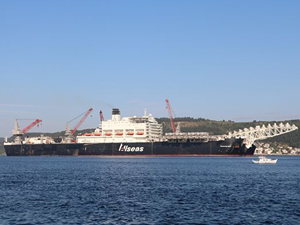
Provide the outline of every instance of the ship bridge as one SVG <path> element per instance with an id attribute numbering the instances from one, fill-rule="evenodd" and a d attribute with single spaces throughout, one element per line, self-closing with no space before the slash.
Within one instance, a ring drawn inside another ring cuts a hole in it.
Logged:
<path id="1" fill-rule="evenodd" d="M 248 148 L 251 147 L 254 142 L 258 140 L 262 140 L 280 135 L 291 132 L 298 129 L 298 127 L 293 124 L 292 126 L 288 123 L 285 124 L 281 123 L 278 126 L 275 122 L 273 125 L 268 124 L 266 127 L 265 125 L 259 126 L 254 127 L 256 128 L 251 127 L 249 128 L 241 129 L 238 131 L 229 132 L 228 137 L 231 138 L 245 138 L 244 142 Z"/>
<path id="2" fill-rule="evenodd" d="M 102 121 L 101 123 L 101 127 L 96 128 L 94 132 L 90 133 L 87 133 L 77 137 L 77 143 L 120 143 L 147 142 L 156 140 L 160 140 L 162 135 L 162 125 L 157 122 L 151 114 L 147 115 L 145 110 L 144 116 L 138 117 L 137 116 L 131 117 L 125 117 L 121 118 L 119 109 L 115 108 L 112 112 L 112 120 Z"/>

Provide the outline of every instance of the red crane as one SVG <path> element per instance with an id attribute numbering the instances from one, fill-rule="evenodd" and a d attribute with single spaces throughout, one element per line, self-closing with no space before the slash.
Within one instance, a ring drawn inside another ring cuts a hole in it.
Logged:
<path id="1" fill-rule="evenodd" d="M 176 128 L 174 123 L 173 118 L 171 107 L 168 99 L 164 100 L 166 101 L 166 103 L 169 115 L 172 128 L 174 134 L 175 132 L 176 134 Z"/>
<path id="2" fill-rule="evenodd" d="M 75 132 L 81 125 L 85 120 L 89 114 L 90 114 L 93 109 L 94 108 L 90 108 L 87 112 L 83 113 L 84 115 L 81 119 L 71 131 L 71 134 L 74 134 Z M 68 122 L 70 122 L 82 115 L 82 114 L 78 116 L 77 117 L 70 121 Z"/>
<path id="3" fill-rule="evenodd" d="M 102 110 L 101 109 L 99 113 L 100 115 L 100 120 L 101 122 L 104 121 L 104 118 Z"/>
<path id="4" fill-rule="evenodd" d="M 41 122 L 43 121 L 39 119 L 36 119 L 36 120 L 23 129 L 22 132 L 23 134 L 30 130 L 32 128 L 36 125 L 40 123 Z"/>

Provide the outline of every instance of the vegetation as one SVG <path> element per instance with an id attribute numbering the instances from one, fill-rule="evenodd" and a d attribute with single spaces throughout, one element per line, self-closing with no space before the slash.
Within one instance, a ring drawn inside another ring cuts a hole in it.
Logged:
<path id="1" fill-rule="evenodd" d="M 300 128 L 300 120 L 280 121 L 274 121 L 268 122 L 264 121 L 242 122 L 224 121 L 217 121 L 200 118 L 183 117 L 179 118 L 175 118 L 174 121 L 176 125 L 180 122 L 180 127 L 182 132 L 208 132 L 212 134 L 225 134 L 231 131 L 252 127 L 276 123 L 278 124 L 282 122 L 283 123 L 295 124 L 296 126 Z M 300 130 L 298 130 L 291 132 L 287 134 L 272 138 L 264 140 L 264 142 L 271 143 L 275 142 L 288 145 L 289 146 L 297 148 L 300 148 Z M 169 118 L 157 118 L 158 122 L 163 125 L 163 132 L 172 132 L 172 130 Z M 62 132 L 48 133 L 43 134 L 46 136 L 56 137 L 60 137 L 64 136 L 65 132 L 61 131 Z M 75 136 L 79 133 L 88 133 L 93 131 L 95 129 L 86 129 L 75 132 Z M 0 154 L 4 154 L 3 139 L 4 138 L 0 138 Z M 39 136 L 41 133 L 28 133 L 27 136 Z M 11 138 L 8 140 L 12 140 L 12 136 Z"/>

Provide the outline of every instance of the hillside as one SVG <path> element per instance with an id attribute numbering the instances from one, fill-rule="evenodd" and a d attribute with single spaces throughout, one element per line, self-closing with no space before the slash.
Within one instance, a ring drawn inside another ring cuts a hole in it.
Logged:
<path id="1" fill-rule="evenodd" d="M 254 127 L 258 125 L 266 125 L 275 123 L 279 124 L 280 122 L 294 124 L 300 128 L 300 120 L 280 121 L 268 121 L 270 122 L 262 121 L 245 122 L 221 121 L 217 121 L 200 118 L 182 117 L 184 118 L 175 118 L 174 120 L 176 124 L 180 123 L 181 131 L 184 132 L 208 132 L 212 134 L 225 134 L 231 131 L 237 130 L 245 128 Z M 263 142 L 271 143 L 274 142 L 285 144 L 292 147 L 300 148 L 300 129 L 287 134 L 272 138 L 264 140 Z M 169 118 L 157 118 L 158 122 L 163 125 L 163 132 L 172 132 Z M 46 136 L 57 137 L 64 136 L 65 131 L 60 131 L 62 132 L 48 133 L 43 134 Z M 3 142 L 3 138 L 0 138 L 0 153 L 4 154 Z M 90 132 L 94 130 L 94 128 L 90 129 L 80 130 L 74 134 Z M 28 136 L 40 136 L 40 133 L 29 133 Z"/>

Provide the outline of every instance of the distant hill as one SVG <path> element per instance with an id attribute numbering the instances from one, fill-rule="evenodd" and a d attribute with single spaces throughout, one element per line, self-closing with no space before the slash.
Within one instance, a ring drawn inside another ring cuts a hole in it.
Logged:
<path id="1" fill-rule="evenodd" d="M 184 132 L 207 132 L 218 135 L 222 134 L 226 134 L 231 131 L 252 127 L 277 123 L 277 124 L 282 123 L 296 124 L 295 125 L 300 128 L 300 120 L 278 121 L 260 121 L 246 122 L 220 121 L 211 120 L 200 118 L 183 117 L 181 118 L 175 118 L 174 121 L 176 124 L 180 123 L 181 131 Z M 276 142 L 289 145 L 290 147 L 300 148 L 300 129 L 277 137 L 267 139 L 262 142 Z M 163 132 L 172 132 L 172 130 L 169 118 L 157 118 L 158 122 L 163 125 Z M 64 136 L 65 132 L 61 131 L 62 132 L 48 133 L 44 133 L 45 136 L 58 137 Z M 75 132 L 75 136 L 79 133 L 90 133 L 95 129 L 93 128 L 89 129 L 86 129 Z M 0 154 L 4 153 L 3 142 L 4 138 L 0 138 Z M 27 136 L 40 136 L 42 133 L 28 133 Z M 9 139 L 12 140 L 12 138 Z"/>

